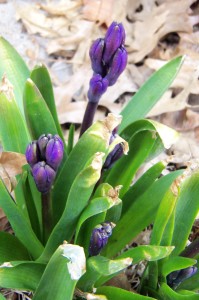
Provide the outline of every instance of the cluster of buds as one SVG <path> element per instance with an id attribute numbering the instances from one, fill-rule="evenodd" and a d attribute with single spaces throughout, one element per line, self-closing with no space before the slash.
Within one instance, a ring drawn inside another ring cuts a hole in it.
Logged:
<path id="1" fill-rule="evenodd" d="M 64 151 L 64 147 L 63 142 L 58 135 L 46 134 L 48 135 L 42 134 L 38 140 L 32 142 L 27 146 L 26 153 L 26 159 L 31 168 L 32 174 L 38 190 L 42 193 L 47 193 L 50 189 L 55 178 L 57 170 L 62 160 Z"/>
<path id="2" fill-rule="evenodd" d="M 117 80 L 120 75 L 124 70 L 126 66 L 127 62 L 127 52 L 124 46 L 125 38 L 125 31 L 123 26 L 121 23 L 113 22 L 108 29 L 104 39 L 102 38 L 95 40 L 91 47 L 89 52 L 91 60 L 92 68 L 94 72 L 93 76 L 90 81 L 88 96 L 89 101 L 94 103 L 98 102 L 103 93 L 107 90 L 108 86 L 112 86 Z"/>
<path id="3" fill-rule="evenodd" d="M 181 270 L 175 271 L 171 273 L 167 276 L 167 283 L 171 288 L 176 289 L 179 285 L 181 283 L 185 280 L 191 277 L 196 274 L 197 270 L 198 270 L 196 266 L 192 266 Z"/>
<path id="4" fill-rule="evenodd" d="M 112 235 L 112 230 L 115 226 L 115 224 L 111 222 L 105 222 L 96 226 L 93 230 L 91 236 L 89 248 L 89 254 L 90 256 L 94 256 L 98 255 L 107 243 L 108 242 L 108 238 Z"/>

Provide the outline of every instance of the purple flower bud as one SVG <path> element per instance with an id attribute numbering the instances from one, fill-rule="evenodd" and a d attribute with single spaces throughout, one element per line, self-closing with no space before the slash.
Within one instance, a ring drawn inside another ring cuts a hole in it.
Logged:
<path id="1" fill-rule="evenodd" d="M 93 229 L 90 241 L 89 251 L 89 255 L 91 256 L 95 256 L 99 254 L 100 252 L 108 242 L 108 238 L 111 236 L 113 227 L 116 226 L 112 223 L 110 222 L 106 222 L 98 225 Z"/>
<path id="2" fill-rule="evenodd" d="M 111 60 L 117 49 L 123 44 L 124 44 L 125 38 L 125 31 L 123 26 L 121 23 L 113 22 L 108 29 L 105 36 L 105 49 L 103 57 L 104 62 L 107 63 Z"/>
<path id="3" fill-rule="evenodd" d="M 53 182 L 56 174 L 54 170 L 48 165 L 43 161 L 41 161 L 34 165 L 32 169 L 32 174 L 38 190 L 42 193 L 47 193 L 50 189 Z"/>
<path id="4" fill-rule="evenodd" d="M 40 151 L 41 159 L 44 160 L 45 160 L 46 150 L 46 146 L 49 141 L 52 137 L 52 134 L 48 134 L 46 135 L 44 134 L 40 136 L 38 140 L 38 146 Z"/>
<path id="5" fill-rule="evenodd" d="M 26 159 L 28 163 L 31 167 L 39 161 L 39 154 L 38 150 L 37 141 L 34 141 L 30 143 L 27 147 L 25 155 L 26 155 Z"/>
<path id="6" fill-rule="evenodd" d="M 88 92 L 88 96 L 89 102 L 96 103 L 97 103 L 102 95 L 106 92 L 108 85 L 109 84 L 107 79 L 103 78 L 102 78 L 100 74 L 94 74 L 90 81 L 89 89 Z"/>
<path id="7" fill-rule="evenodd" d="M 196 274 L 197 270 L 197 268 L 196 266 L 192 266 L 178 271 L 175 271 L 171 273 L 167 276 L 167 282 L 169 286 L 175 289 L 176 288 L 177 288 L 180 283 Z"/>
<path id="8" fill-rule="evenodd" d="M 122 46 L 119 48 L 118 48 L 116 52 L 110 65 L 110 69 L 109 69 L 108 73 L 105 78 L 108 80 L 110 86 L 114 85 L 118 78 L 124 70 L 127 64 L 127 53 L 126 49 Z"/>
<path id="9" fill-rule="evenodd" d="M 104 71 L 104 67 L 106 70 L 106 67 L 105 67 L 102 59 L 105 43 L 104 44 L 104 39 L 98 38 L 98 39 L 94 41 L 90 49 L 89 53 L 92 65 L 92 67 L 93 71 L 97 74 L 99 74 L 103 75 Z"/>
<path id="10" fill-rule="evenodd" d="M 46 160 L 47 164 L 51 166 L 54 170 L 57 170 L 62 160 L 64 151 L 64 147 L 63 142 L 59 136 L 57 135 L 55 135 L 49 140 L 46 146 Z"/>
<path id="11" fill-rule="evenodd" d="M 124 152 L 122 144 L 120 143 L 121 144 L 117 144 L 115 147 L 108 155 L 103 166 L 103 169 L 107 170 L 111 168 L 117 160 L 121 158 L 123 156 Z"/>

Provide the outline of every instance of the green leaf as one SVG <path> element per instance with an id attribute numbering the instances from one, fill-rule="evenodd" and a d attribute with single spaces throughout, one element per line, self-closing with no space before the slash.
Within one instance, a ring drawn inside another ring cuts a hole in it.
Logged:
<path id="1" fill-rule="evenodd" d="M 68 200 L 64 211 L 58 223 L 57 223 L 50 236 L 43 254 L 41 259 L 48 259 L 59 245 L 65 240 L 70 241 L 74 233 L 80 215 L 88 203 L 89 200 L 95 186 L 100 177 L 102 165 L 102 161 L 103 153 L 98 152 L 94 156 L 92 160 L 77 176 L 74 181 L 72 185 L 68 196 Z"/>
<path id="2" fill-rule="evenodd" d="M 100 197 L 92 200 L 90 202 L 80 217 L 76 227 L 75 242 L 79 244 L 77 241 L 78 239 L 78 237 L 81 227 L 85 221 L 91 217 L 100 213 L 106 211 L 112 207 L 113 206 L 119 204 L 119 202 L 120 202 L 118 198 L 104 197 Z M 81 236 L 84 235 L 82 231 L 80 234 Z M 84 236 L 83 238 L 84 241 Z"/>
<path id="3" fill-rule="evenodd" d="M 0 138 L 4 151 L 11 151 L 15 152 L 24 153 L 29 142 L 29 137 L 27 129 L 24 120 L 20 111 L 14 99 L 14 95 L 8 91 L 6 92 L 1 91 L 1 89 L 6 88 L 10 83 L 4 83 L 0 87 L 0 127 L 1 129 L 0 134 Z M 0 40 L 1 42 L 1 37 Z M 1 48 L 0 51 L 1 53 Z"/>
<path id="4" fill-rule="evenodd" d="M 21 290 L 32 291 L 34 292 L 39 282 L 45 268 L 45 265 L 34 262 L 18 262 L 15 266 L 15 262 L 11 262 L 4 265 L 1 265 L 0 270 L 0 286 L 4 288 L 7 288 Z"/>
<path id="5" fill-rule="evenodd" d="M 84 167 L 90 158 L 91 159 L 96 152 L 102 152 L 106 153 L 108 150 L 110 136 L 113 129 L 119 124 L 120 118 L 113 115 L 109 114 L 105 120 L 94 123 L 81 137 L 71 152 L 67 160 L 63 166 L 61 170 L 56 179 L 53 191 L 53 215 L 55 218 L 55 223 L 58 221 L 65 207 L 68 195 L 71 187 L 75 178 L 78 174 Z M 59 203 L 59 205 L 56 204 Z"/>
<path id="6" fill-rule="evenodd" d="M 169 190 L 166 193 L 160 204 L 155 220 L 153 227 L 150 244 L 153 245 L 160 245 L 164 232 L 164 230 L 167 224 L 175 206 L 177 197 L 177 192 L 173 189 L 176 187 L 174 183 Z"/>
<path id="7" fill-rule="evenodd" d="M 111 278 L 117 273 L 121 271 L 130 265 L 133 259 L 127 258 L 114 260 L 110 260 L 105 257 L 101 256 L 92 256 L 94 257 L 90 257 L 87 261 L 87 270 L 83 277 L 82 277 L 78 283 L 78 288 L 79 288 L 84 291 L 88 291 L 92 290 L 93 287 L 98 279 L 102 279 L 101 280 L 103 284 L 103 277 L 106 276 L 113 275 L 109 277 Z M 106 278 L 105 281 L 107 281 Z"/>
<path id="8" fill-rule="evenodd" d="M 161 269 L 161 273 L 165 276 L 166 276 L 172 272 L 178 270 L 184 269 L 188 267 L 193 266 L 197 261 L 193 259 L 189 258 L 187 258 L 180 256 L 173 256 L 175 257 L 171 257 L 166 261 L 164 262 Z"/>
<path id="9" fill-rule="evenodd" d="M 5 300 L 6 299 L 1 293 L 0 296 L 0 300 Z"/>
<path id="10" fill-rule="evenodd" d="M 147 226 L 153 222 L 155 218 L 157 210 L 165 194 L 174 180 L 182 173 L 182 169 L 178 171 L 174 172 L 167 175 L 154 182 L 148 190 L 136 199 L 129 208 L 128 210 L 122 217 L 115 228 L 114 228 L 112 236 L 109 239 L 109 241 L 103 253 L 106 253 L 106 256 L 110 257 L 114 256 L 141 231 Z M 153 196 L 156 195 L 156 197 Z"/>
<path id="11" fill-rule="evenodd" d="M 35 84 L 39 90 L 49 109 L 53 118 L 59 135 L 62 139 L 64 142 L 64 139 L 58 118 L 55 103 L 54 96 L 52 84 L 49 73 L 46 67 L 47 66 L 41 65 L 36 66 L 32 71 L 30 75 L 30 77 Z"/>
<path id="12" fill-rule="evenodd" d="M 0 80 L 5 73 L 7 75 L 6 76 L 13 86 L 14 88 L 14 92 L 15 98 L 22 115 L 24 115 L 23 102 L 23 91 L 25 82 L 29 75 L 29 71 L 25 63 L 16 50 L 12 47 L 8 41 L 7 41 L 2 37 L 0 37 L 0 62 L 1 60 L 0 69 Z M 18 121 L 17 115 L 13 114 L 16 118 L 12 118 Z"/>
<path id="13" fill-rule="evenodd" d="M 71 124 L 69 130 L 68 141 L 67 152 L 68 156 L 72 150 L 74 146 L 74 140 L 75 128 L 74 124 Z"/>
<path id="14" fill-rule="evenodd" d="M 109 184 L 113 186 L 122 185 L 123 187 L 120 193 L 120 198 L 125 194 L 129 187 L 135 174 L 138 169 L 148 156 L 154 144 L 156 139 L 155 132 L 148 131 L 144 131 L 138 133 L 129 140 L 129 149 L 128 155 L 124 156 L 117 161 L 107 177 L 106 180 Z"/>
<path id="15" fill-rule="evenodd" d="M 153 298 L 145 296 L 130 292 L 126 291 L 126 290 L 114 287 L 102 286 L 104 287 L 101 287 L 97 288 L 97 293 L 102 294 L 106 296 L 108 300 L 114 300 L 112 299 L 123 300 L 155 300 L 155 298 Z"/>
<path id="16" fill-rule="evenodd" d="M 17 206 L 14 201 L 9 194 L 7 190 L 2 181 L 1 179 L 0 182 L 0 195 L 1 193 L 0 202 L 0 206 L 3 210 L 7 217 L 17 237 L 21 242 L 28 250 L 31 255 L 35 258 L 36 258 L 41 255 L 42 251 L 43 251 L 43 247 L 39 240 L 38 240 L 31 227 L 27 219 Z"/>
<path id="17" fill-rule="evenodd" d="M 133 202 L 147 190 L 155 181 L 158 178 L 165 167 L 166 164 L 163 162 L 158 162 L 145 172 L 129 189 L 125 194 L 123 197 L 122 202 L 122 214 L 126 213 L 129 208 Z"/>
<path id="18" fill-rule="evenodd" d="M 145 117 L 146 115 L 169 87 L 175 78 L 177 74 L 180 69 L 183 62 L 183 57 L 177 57 L 172 60 L 165 65 L 159 70 L 153 74 L 139 90 L 133 97 L 132 99 L 121 112 L 123 119 L 119 129 L 120 132 L 131 123 L 137 120 Z"/>
<path id="19" fill-rule="evenodd" d="M 42 300 L 40 299 L 50 300 L 54 299 L 59 300 L 72 300 L 76 284 L 80 277 L 84 274 L 85 270 L 85 257 L 84 252 L 82 248 L 76 245 L 71 245 L 65 243 L 58 248 L 53 255 L 48 263 L 34 296 L 32 300 Z"/>
<path id="20" fill-rule="evenodd" d="M 2 232 L 1 230 L 0 235 L 0 264 L 3 264 L 1 263 L 11 261 L 18 260 L 29 260 L 30 258 L 29 254 L 27 250 L 21 242 L 15 236 L 10 234 L 6 232 Z"/>
<path id="21" fill-rule="evenodd" d="M 199 294 L 192 294 L 192 293 L 188 295 L 186 294 L 180 294 L 172 290 L 167 284 L 163 283 L 160 288 L 159 292 L 160 298 L 158 299 L 165 300 L 197 300 L 199 299 Z"/>
<path id="22" fill-rule="evenodd" d="M 40 135 L 49 133 L 53 134 L 53 135 L 58 133 L 57 130 L 54 120 L 49 109 L 40 92 L 34 83 L 30 78 L 26 82 L 25 86 L 24 95 L 24 107 L 25 115 L 28 127 L 33 139 L 37 139 L 41 136 Z"/>
<path id="23" fill-rule="evenodd" d="M 177 255 L 185 248 L 192 226 L 197 215 L 199 210 L 199 203 L 198 199 L 199 191 L 199 173 L 197 172 L 193 174 L 182 183 L 181 190 L 179 196 L 177 200 L 177 204 L 175 214 L 175 225 L 173 235 L 172 244 L 176 247 L 172 254 L 173 255 Z"/>
<path id="24" fill-rule="evenodd" d="M 131 248 L 120 255 L 116 258 L 120 258 L 118 259 L 129 257 L 133 259 L 133 264 L 137 264 L 139 262 L 143 260 L 152 261 L 160 260 L 161 259 L 168 256 L 173 251 L 174 247 L 156 246 L 146 245 L 142 245 L 134 248 Z"/>

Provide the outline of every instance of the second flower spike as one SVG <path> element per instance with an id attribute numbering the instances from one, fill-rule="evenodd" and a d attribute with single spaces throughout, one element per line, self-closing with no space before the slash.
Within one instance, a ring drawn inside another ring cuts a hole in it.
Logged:
<path id="1" fill-rule="evenodd" d="M 64 145 L 62 139 L 58 135 L 46 134 L 42 134 L 37 141 L 34 141 L 27 146 L 26 153 L 26 158 L 28 163 L 31 167 L 32 174 L 35 182 L 38 189 L 41 193 L 47 193 L 50 189 L 52 185 L 56 175 L 57 170 L 63 158 L 64 150 Z"/>

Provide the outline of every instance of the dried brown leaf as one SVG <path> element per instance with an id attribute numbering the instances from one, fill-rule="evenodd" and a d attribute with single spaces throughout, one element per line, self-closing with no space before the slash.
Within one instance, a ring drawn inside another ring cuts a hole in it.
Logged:
<path id="1" fill-rule="evenodd" d="M 16 184 L 15 176 L 18 174 L 22 173 L 22 166 L 26 164 L 27 162 L 26 163 L 25 155 L 19 153 L 11 152 L 2 152 L 0 159 L 0 176 L 4 182 L 9 192 L 11 192 Z"/>

